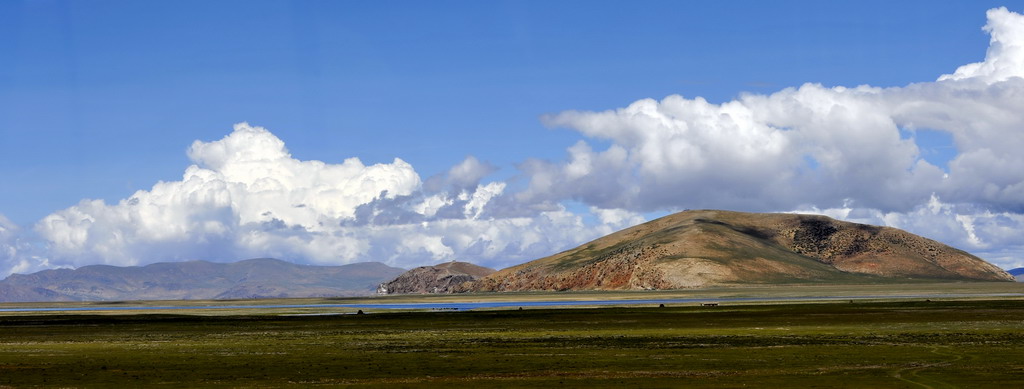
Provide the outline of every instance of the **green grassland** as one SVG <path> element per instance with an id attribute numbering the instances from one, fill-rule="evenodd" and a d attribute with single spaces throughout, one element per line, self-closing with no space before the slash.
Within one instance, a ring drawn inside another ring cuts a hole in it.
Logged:
<path id="1" fill-rule="evenodd" d="M 502 310 L 459 312 L 398 312 L 320 316 L 286 316 L 297 313 L 349 313 L 351 309 L 315 312 L 307 310 L 269 312 L 238 310 L 200 314 L 136 312 L 34 313 L 0 314 L 0 386 L 23 387 L 280 387 L 331 386 L 402 387 L 463 385 L 467 387 L 897 387 L 1013 387 L 1024 381 L 1024 300 L 1016 297 L 879 300 L 800 303 L 780 302 L 706 307 L 689 304 L 638 307 Z M 647 294 L 626 293 L 626 298 L 663 298 L 672 291 Z M 360 302 L 417 301 L 417 297 L 401 296 Z M 505 295 L 462 296 L 462 301 L 509 297 Z M 703 293 L 725 295 L 750 292 L 720 290 Z M 458 296 L 434 296 L 421 299 L 446 299 Z M 1017 288 L 1006 284 L 981 288 Z M 783 295 L 813 293 L 787 290 Z M 563 295 L 536 295 L 537 300 Z M 865 293 L 862 288 L 850 287 L 850 291 Z M 612 296 L 602 291 L 596 299 Z"/>

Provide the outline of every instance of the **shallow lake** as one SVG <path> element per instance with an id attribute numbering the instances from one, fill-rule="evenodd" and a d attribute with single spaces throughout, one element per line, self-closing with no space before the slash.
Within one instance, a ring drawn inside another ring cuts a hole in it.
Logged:
<path id="1" fill-rule="evenodd" d="M 783 301 L 821 301 L 883 299 L 928 299 L 976 297 L 1024 297 L 1022 293 L 1000 293 L 998 294 L 944 294 L 833 296 L 768 297 L 711 298 L 655 299 L 586 300 L 538 301 L 457 302 L 451 303 L 386 303 L 340 304 L 251 305 L 165 306 L 101 306 L 79 307 L 36 307 L 0 308 L 0 312 L 43 312 L 66 311 L 126 311 L 173 310 L 238 309 L 273 309 L 328 308 L 383 309 L 406 309 L 452 311 L 460 311 L 487 308 L 582 306 L 647 306 L 710 303 Z"/>

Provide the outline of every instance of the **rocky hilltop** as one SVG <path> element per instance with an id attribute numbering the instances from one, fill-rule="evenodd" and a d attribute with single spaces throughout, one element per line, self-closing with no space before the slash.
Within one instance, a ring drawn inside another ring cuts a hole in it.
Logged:
<path id="1" fill-rule="evenodd" d="M 450 262 L 437 265 L 418 267 L 402 274 L 392 281 L 381 284 L 378 289 L 378 294 L 415 294 L 438 293 L 451 293 L 459 286 L 465 283 L 473 281 L 494 273 L 496 270 L 465 262 Z"/>
<path id="2" fill-rule="evenodd" d="M 14 274 L 0 282 L 0 302 L 55 301 L 167 300 L 172 299 L 234 299 L 253 298 L 350 296 L 371 295 L 380 282 L 401 274 L 405 270 L 374 262 L 334 266 L 317 266 L 299 265 L 275 259 L 252 259 L 231 263 L 216 263 L 201 261 L 158 263 L 140 267 L 120 267 L 104 265 L 85 266 L 77 269 L 53 269 L 25 275 Z"/>
<path id="3" fill-rule="evenodd" d="M 964 281 L 1014 281 L 1013 277 L 999 268 L 963 251 L 898 229 L 845 222 L 818 215 L 746 213 L 710 210 L 681 212 L 614 233 L 565 252 L 502 270 L 471 284 L 460 287 L 458 291 L 593 290 L 670 289 L 742 284 L 899 282 L 910 279 Z"/>

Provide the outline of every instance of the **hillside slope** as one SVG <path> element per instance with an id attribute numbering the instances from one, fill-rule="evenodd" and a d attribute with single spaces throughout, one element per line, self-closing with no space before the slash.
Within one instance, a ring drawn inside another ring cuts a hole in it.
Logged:
<path id="1" fill-rule="evenodd" d="M 140 267 L 120 267 L 104 265 L 95 265 L 74 269 L 53 269 L 25 275 L 14 274 L 0 282 L 0 301 L 50 301 L 224 299 L 282 297 L 310 297 L 371 295 L 379 283 L 401 274 L 405 270 L 378 263 L 360 263 L 338 266 L 315 266 L 299 265 L 275 259 L 252 259 L 231 263 L 216 263 L 201 261 L 158 263 Z"/>
<path id="2" fill-rule="evenodd" d="M 747 213 L 710 210 L 681 212 L 614 233 L 565 252 L 502 270 L 461 289 L 465 291 L 671 289 L 737 284 L 890 282 L 894 280 L 920 279 L 941 280 L 1012 281 L 1013 277 L 997 267 L 958 249 L 897 229 L 844 222 L 817 215 Z"/>

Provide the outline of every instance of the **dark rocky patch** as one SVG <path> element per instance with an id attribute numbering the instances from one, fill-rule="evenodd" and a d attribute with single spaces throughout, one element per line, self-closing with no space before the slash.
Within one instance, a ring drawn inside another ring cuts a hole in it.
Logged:
<path id="1" fill-rule="evenodd" d="M 402 274 L 393 280 L 382 284 L 378 288 L 378 294 L 441 294 L 455 292 L 462 285 L 476 280 L 495 272 L 496 270 L 465 262 L 450 262 L 438 265 L 418 267 Z"/>

